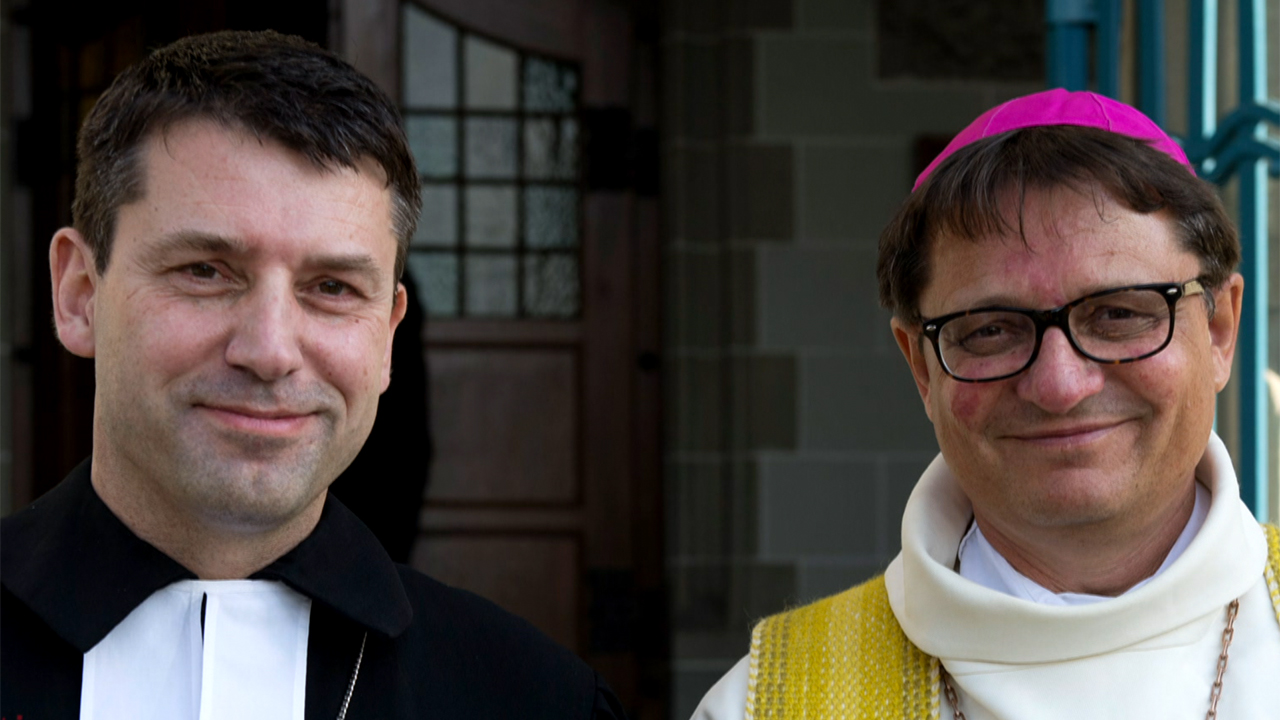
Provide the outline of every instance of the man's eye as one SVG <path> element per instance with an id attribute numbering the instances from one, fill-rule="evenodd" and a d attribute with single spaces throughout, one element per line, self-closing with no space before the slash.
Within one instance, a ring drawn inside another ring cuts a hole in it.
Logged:
<path id="1" fill-rule="evenodd" d="M 1096 314 L 1095 319 L 1099 321 L 1123 321 L 1133 319 L 1139 317 L 1135 311 L 1127 308 L 1119 307 L 1106 307 L 1099 310 Z"/>
<path id="2" fill-rule="evenodd" d="M 215 267 L 207 263 L 197 263 L 187 266 L 186 270 L 193 277 L 201 279 L 213 279 L 217 277 L 218 271 Z"/>
<path id="3" fill-rule="evenodd" d="M 319 283 L 317 288 L 321 294 L 332 296 L 339 296 L 345 294 L 349 291 L 349 286 L 344 283 L 334 280 L 326 280 Z"/>
<path id="4" fill-rule="evenodd" d="M 992 324 L 980 328 L 970 333 L 966 339 L 976 341 L 994 339 L 1006 333 L 1005 329 L 999 326 Z"/>

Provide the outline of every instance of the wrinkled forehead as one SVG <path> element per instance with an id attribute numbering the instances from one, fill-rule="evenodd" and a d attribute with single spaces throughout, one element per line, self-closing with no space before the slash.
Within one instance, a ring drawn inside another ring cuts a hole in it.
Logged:
<path id="1" fill-rule="evenodd" d="M 1105 192 L 1073 187 L 1056 186 L 1018 194 L 1006 193 L 992 227 L 968 234 L 945 230 L 931 234 L 928 255 L 929 276 L 922 285 L 918 308 L 925 316 L 986 304 L 1005 304 L 1042 308 L 1055 307 L 1087 294 L 1125 285 L 1185 281 L 1200 274 L 1200 258 L 1179 243 L 1177 225 L 1168 211 L 1142 213 L 1129 208 Z"/>
<path id="2" fill-rule="evenodd" d="M 925 213 L 924 237 L 931 250 L 936 243 L 977 243 L 1012 240 L 1026 243 L 1031 222 L 1051 231 L 1064 224 L 1080 221 L 1081 201 L 1092 207 L 1096 216 L 1105 217 L 1109 208 L 1132 209 L 1096 182 L 1068 179 L 1059 181 L 1024 184 L 1011 180 L 986 192 L 963 198 L 949 197 L 934 203 Z M 1029 203 L 1034 212 L 1028 213 Z"/>
<path id="3" fill-rule="evenodd" d="M 276 147 L 295 157 L 303 159 L 318 171 L 332 173 L 350 170 L 368 177 L 385 186 L 391 186 L 386 166 L 370 154 L 353 154 L 340 156 L 327 153 L 316 147 L 303 146 L 294 138 L 265 126 L 260 127 L 238 116 L 214 110 L 194 109 L 156 122 L 141 136 L 137 145 L 142 153 L 151 144 L 167 146 L 175 135 L 181 136 L 192 127 L 206 126 L 241 142 L 252 143 L 260 147 Z"/>

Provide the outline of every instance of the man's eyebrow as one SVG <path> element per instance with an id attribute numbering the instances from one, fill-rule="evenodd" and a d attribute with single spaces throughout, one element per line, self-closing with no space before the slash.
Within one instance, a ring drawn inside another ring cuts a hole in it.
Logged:
<path id="1" fill-rule="evenodd" d="M 321 254 L 308 256 L 304 261 L 304 267 L 316 271 L 361 275 L 373 287 L 382 287 L 384 271 L 372 256 L 365 254 Z"/>
<path id="2" fill-rule="evenodd" d="M 955 303 L 955 307 L 942 311 L 931 313 L 925 313 L 921 309 L 921 319 L 925 320 L 957 313 L 992 307 L 1017 307 L 1022 308 L 1027 306 L 1019 303 L 1012 295 L 990 295 L 959 303 Z"/>
<path id="3" fill-rule="evenodd" d="M 1049 309 L 1045 307 L 1031 307 L 1011 295 L 1003 294 L 996 294 L 982 297 L 954 312 L 991 307 L 1015 307 L 1033 309 Z M 1111 282 L 1107 281 L 1095 283 L 1087 286 L 1077 294 L 1066 300 L 1067 304 L 1088 296 L 1114 289 L 1160 281 L 1146 281 L 1136 280 L 1131 282 Z"/>
<path id="4" fill-rule="evenodd" d="M 190 230 L 180 230 L 164 236 L 154 245 L 150 254 L 157 255 L 172 252 L 194 251 L 221 254 L 239 254 L 247 252 L 247 247 L 243 242 L 236 239 L 220 235 Z"/>
<path id="5" fill-rule="evenodd" d="M 153 247 L 150 254 L 154 257 L 170 253 L 193 252 L 226 255 L 243 255 L 251 253 L 252 249 L 241 240 L 216 234 L 190 230 L 181 230 L 162 237 Z M 376 261 L 371 255 L 360 253 L 342 253 L 324 254 L 308 255 L 303 261 L 303 266 L 311 270 L 340 273 L 353 273 L 365 276 L 372 282 L 377 283 L 383 274 Z"/>
<path id="6" fill-rule="evenodd" d="M 387 286 L 384 280 L 385 270 L 379 268 L 378 263 L 371 255 L 357 254 L 355 255 L 309 255 L 303 262 L 303 266 L 312 272 L 333 273 L 348 275 L 356 275 L 364 279 L 366 290 L 376 293 L 381 292 L 381 288 Z"/>
<path id="7" fill-rule="evenodd" d="M 373 257 L 363 254 L 323 254 L 308 256 L 304 263 L 306 266 L 342 272 L 377 273 L 379 269 Z"/>

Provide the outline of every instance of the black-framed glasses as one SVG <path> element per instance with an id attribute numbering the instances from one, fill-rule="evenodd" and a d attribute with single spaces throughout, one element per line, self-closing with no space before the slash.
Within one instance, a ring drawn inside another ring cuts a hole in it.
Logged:
<path id="1" fill-rule="evenodd" d="M 1029 367 L 1037 358 L 1045 331 L 1051 327 L 1060 328 L 1074 349 L 1088 359 L 1105 364 L 1122 364 L 1151 357 L 1167 347 L 1173 335 L 1176 305 L 1181 298 L 1206 293 L 1199 278 L 1184 282 L 1135 285 L 1109 289 L 1087 295 L 1058 308 L 1042 310 L 997 306 L 982 307 L 923 320 L 922 332 L 931 342 L 945 372 L 957 380 L 965 382 L 990 382 L 1017 375 Z"/>

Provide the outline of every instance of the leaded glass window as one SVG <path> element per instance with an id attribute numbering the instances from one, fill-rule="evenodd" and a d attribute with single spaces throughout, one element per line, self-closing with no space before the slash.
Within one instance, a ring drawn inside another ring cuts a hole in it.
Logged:
<path id="1" fill-rule="evenodd" d="M 419 287 L 426 312 L 435 318 L 576 318 L 581 311 L 580 148 L 578 113 L 581 75 L 578 65 L 511 48 L 448 23 L 410 2 L 402 5 L 402 100 L 407 135 L 423 182 L 423 208 L 416 233 L 412 239 L 408 267 Z"/>

